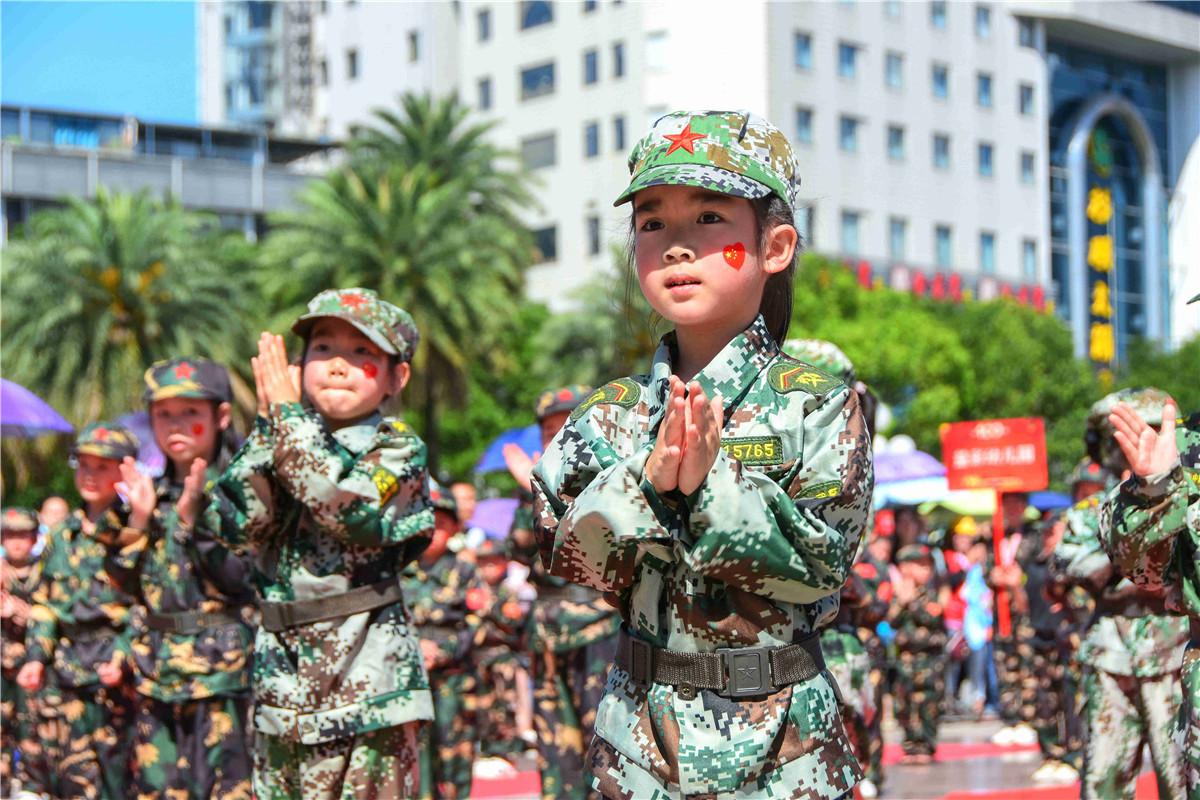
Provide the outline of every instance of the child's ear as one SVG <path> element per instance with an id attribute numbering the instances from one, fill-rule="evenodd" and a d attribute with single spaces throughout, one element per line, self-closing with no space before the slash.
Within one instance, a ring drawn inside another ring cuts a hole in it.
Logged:
<path id="1" fill-rule="evenodd" d="M 407 362 L 402 362 L 394 365 L 392 376 L 393 380 L 390 395 L 394 396 L 399 394 L 409 382 L 411 375 L 411 365 Z"/>
<path id="2" fill-rule="evenodd" d="M 792 263 L 798 242 L 798 232 L 792 225 L 780 224 L 769 229 L 766 238 L 766 245 L 763 249 L 762 265 L 765 272 L 772 274 L 782 272 Z"/>
<path id="3" fill-rule="evenodd" d="M 222 402 L 215 407 L 215 421 L 218 429 L 223 430 L 227 429 L 231 423 L 231 403 L 227 402 Z"/>

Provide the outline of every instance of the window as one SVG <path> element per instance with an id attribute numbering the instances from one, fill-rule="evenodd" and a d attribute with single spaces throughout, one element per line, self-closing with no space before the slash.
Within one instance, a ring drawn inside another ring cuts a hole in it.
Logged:
<path id="1" fill-rule="evenodd" d="M 356 79 L 359 74 L 359 68 L 358 51 L 354 49 L 346 51 L 347 79 Z"/>
<path id="2" fill-rule="evenodd" d="M 933 96 L 937 98 L 944 99 L 948 97 L 948 66 L 935 64 L 932 68 L 932 88 Z"/>
<path id="3" fill-rule="evenodd" d="M 995 270 L 995 234 L 988 232 L 984 232 L 980 234 L 979 247 L 980 271 L 985 274 L 994 274 Z"/>
<path id="4" fill-rule="evenodd" d="M 950 143 L 948 135 L 940 134 L 935 134 L 933 138 L 933 164 L 936 168 L 943 169 L 948 169 L 950 160 Z"/>
<path id="5" fill-rule="evenodd" d="M 854 79 L 855 75 L 857 55 L 859 48 L 851 44 L 839 43 L 839 75 L 844 78 Z"/>
<path id="6" fill-rule="evenodd" d="M 597 0 L 586 0 L 583 4 L 583 13 L 590 13 L 596 10 L 597 6 Z"/>
<path id="7" fill-rule="evenodd" d="M 492 102 L 492 87 L 490 78 L 485 78 L 478 81 L 478 99 L 477 104 L 478 110 L 486 110 L 491 108 Z"/>
<path id="8" fill-rule="evenodd" d="M 480 42 L 487 41 L 491 39 L 491 17 L 490 10 L 486 9 L 477 12 L 477 37 Z"/>
<path id="9" fill-rule="evenodd" d="M 984 73 L 977 73 L 977 102 L 980 107 L 992 107 L 992 78 L 990 74 Z"/>
<path id="10" fill-rule="evenodd" d="M 593 49 L 584 52 L 584 85 L 590 85 L 598 82 L 598 55 L 597 51 Z"/>
<path id="11" fill-rule="evenodd" d="M 858 212 L 842 211 L 841 216 L 841 250 L 844 255 L 858 255 L 860 250 L 859 242 L 860 234 L 860 222 L 861 216 Z"/>
<path id="12" fill-rule="evenodd" d="M 812 45 L 811 36 L 808 34 L 797 32 L 794 35 L 794 64 L 797 69 L 811 69 L 812 65 Z"/>
<path id="13" fill-rule="evenodd" d="M 614 147 L 616 151 L 623 152 L 626 146 L 625 139 L 625 119 L 622 115 L 614 118 Z"/>
<path id="14" fill-rule="evenodd" d="M 557 261 L 557 236 L 556 225 L 532 231 L 538 263 Z"/>
<path id="15" fill-rule="evenodd" d="M 624 43 L 614 43 L 613 48 L 613 56 L 614 64 L 613 71 L 614 77 L 619 78 L 624 76 L 625 72 L 625 47 Z"/>
<path id="16" fill-rule="evenodd" d="M 553 22 L 553 10 L 552 3 L 547 1 L 535 1 L 523 0 L 520 4 L 520 28 L 525 29 Z"/>
<path id="17" fill-rule="evenodd" d="M 904 128 L 899 126 L 889 126 L 887 132 L 887 153 L 889 159 L 899 161 L 904 159 Z"/>
<path id="18" fill-rule="evenodd" d="M 551 133 L 539 136 L 523 139 L 521 143 L 522 158 L 526 168 L 532 170 L 552 166 L 556 163 L 556 136 Z"/>
<path id="19" fill-rule="evenodd" d="M 1021 84 L 1019 91 L 1019 110 L 1021 114 L 1030 116 L 1034 114 L 1034 89 L 1032 85 L 1026 84 Z"/>
<path id="20" fill-rule="evenodd" d="M 977 5 L 975 11 L 975 33 L 978 38 L 986 39 L 990 38 L 991 28 L 991 20 L 990 7 L 983 5 Z"/>
<path id="21" fill-rule="evenodd" d="M 884 12 L 887 17 L 894 19 L 899 18 L 901 13 L 901 3 L 897 0 L 887 0 L 884 4 Z"/>
<path id="22" fill-rule="evenodd" d="M 1019 31 L 1019 45 L 1025 47 L 1035 48 L 1035 34 L 1034 21 L 1030 18 L 1020 18 L 1018 27 Z"/>
<path id="23" fill-rule="evenodd" d="M 936 226 L 935 232 L 936 248 L 936 263 L 939 268 L 949 268 L 952 264 L 952 251 L 951 230 L 949 226 Z"/>
<path id="24" fill-rule="evenodd" d="M 887 53 L 885 63 L 885 82 L 888 87 L 897 89 L 902 88 L 903 80 L 903 59 L 900 54 L 892 53 Z"/>
<path id="25" fill-rule="evenodd" d="M 844 116 L 840 118 L 839 142 L 842 150 L 852 152 L 857 151 L 858 131 L 860 121 L 854 118 Z"/>
<path id="26" fill-rule="evenodd" d="M 797 210 L 796 225 L 799 236 L 798 246 L 801 246 L 807 249 L 813 249 L 815 246 L 814 242 L 815 220 L 815 206 L 809 205 Z"/>
<path id="27" fill-rule="evenodd" d="M 667 58 L 666 51 L 668 34 L 664 32 L 657 32 L 647 35 L 645 56 L 646 60 L 645 67 L 647 71 L 660 72 L 667 70 Z"/>
<path id="28" fill-rule="evenodd" d="M 408 62 L 413 63 L 419 61 L 420 57 L 420 53 L 421 35 L 419 30 L 410 30 L 407 35 L 408 55 Z"/>
<path id="29" fill-rule="evenodd" d="M 1025 239 L 1023 242 L 1022 252 L 1023 262 L 1023 272 L 1024 278 L 1028 281 L 1035 281 L 1037 276 L 1037 249 L 1035 240 Z"/>
<path id="30" fill-rule="evenodd" d="M 906 251 L 907 223 L 904 219 L 894 217 L 889 220 L 889 252 L 890 258 L 894 261 L 904 261 Z"/>
<path id="31" fill-rule="evenodd" d="M 586 229 L 588 245 L 588 254 L 591 256 L 599 255 L 601 247 L 600 226 L 600 219 L 596 216 L 589 216 L 586 220 Z"/>
<path id="32" fill-rule="evenodd" d="M 525 100 L 553 93 L 555 79 L 553 62 L 521 71 L 521 99 Z"/>
<path id="33" fill-rule="evenodd" d="M 947 25 L 946 10 L 947 12 L 947 3 L 943 0 L 934 0 L 931 4 L 930 8 L 931 18 L 931 24 L 934 28 L 945 29 Z"/>
<path id="34" fill-rule="evenodd" d="M 318 73 L 319 85 L 326 88 L 329 84 L 328 62 L 322 58 L 318 65 Z"/>
<path id="35" fill-rule="evenodd" d="M 592 122 L 585 125 L 585 157 L 596 157 L 599 153 L 599 123 Z"/>
<path id="36" fill-rule="evenodd" d="M 979 175 L 983 177 L 992 177 L 993 173 L 993 145 L 986 143 L 980 143 L 978 149 L 978 167 Z"/>
<path id="37" fill-rule="evenodd" d="M 812 125 L 813 111 L 809 108 L 802 108 L 798 107 L 796 110 L 796 124 L 795 139 L 799 143 L 811 144 L 813 140 Z"/>
<path id="38" fill-rule="evenodd" d="M 1020 156 L 1020 179 L 1023 184 L 1033 184 L 1035 181 L 1035 157 L 1033 153 L 1027 152 L 1022 152 Z"/>

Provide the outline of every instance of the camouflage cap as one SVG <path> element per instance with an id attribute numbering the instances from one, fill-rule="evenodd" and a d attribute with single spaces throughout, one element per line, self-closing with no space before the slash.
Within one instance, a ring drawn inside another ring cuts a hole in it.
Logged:
<path id="1" fill-rule="evenodd" d="M 40 522 L 37 512 L 32 509 L 21 507 L 11 507 L 4 509 L 0 515 L 0 530 L 6 533 L 38 533 Z"/>
<path id="2" fill-rule="evenodd" d="M 901 547 L 895 556 L 894 561 L 897 564 L 915 561 L 932 560 L 932 555 L 928 546 L 921 544 L 910 544 Z"/>
<path id="3" fill-rule="evenodd" d="M 574 384 L 566 387 L 545 390 L 539 394 L 534 406 L 535 416 L 539 422 L 543 419 L 553 414 L 573 410 L 581 403 L 593 394 L 593 388 L 583 384 Z"/>
<path id="4" fill-rule="evenodd" d="M 508 554 L 506 543 L 504 540 L 488 537 L 474 550 L 476 558 L 498 557 L 507 558 Z"/>
<path id="5" fill-rule="evenodd" d="M 432 509 L 448 512 L 454 515 L 457 520 L 458 516 L 458 505 L 452 493 L 431 479 L 430 482 L 430 505 Z"/>
<path id="6" fill-rule="evenodd" d="M 419 340 L 419 334 L 412 318 L 407 312 L 379 298 L 373 290 L 358 288 L 322 291 L 308 303 L 308 313 L 300 317 L 292 326 L 292 332 L 306 339 L 310 330 L 317 320 L 324 318 L 338 318 L 350 323 L 386 353 L 398 356 L 405 362 L 411 361 Z"/>
<path id="7" fill-rule="evenodd" d="M 1090 457 L 1085 456 L 1078 463 L 1072 473 L 1069 481 L 1072 486 L 1087 482 L 1108 485 L 1112 476 L 1108 469 Z"/>
<path id="8" fill-rule="evenodd" d="M 805 362 L 839 379 L 848 386 L 854 386 L 855 373 L 853 364 L 840 348 L 830 342 L 818 339 L 796 338 L 786 340 L 781 349 L 790 356 Z"/>
<path id="9" fill-rule="evenodd" d="M 147 369 L 144 376 L 146 387 L 143 397 L 145 403 L 176 397 L 214 400 L 218 402 L 232 402 L 232 393 L 228 371 L 221 365 L 202 357 L 180 357 L 157 362 Z"/>
<path id="10" fill-rule="evenodd" d="M 101 422 L 89 426 L 80 433 L 72 450 L 72 455 L 93 455 L 105 458 L 120 460 L 126 457 L 137 457 L 140 442 L 134 433 L 120 424 Z"/>
<path id="11" fill-rule="evenodd" d="M 642 189 L 660 185 L 692 186 L 754 200 L 774 193 L 794 209 L 800 180 L 797 159 L 789 142 L 782 132 L 760 116 L 747 111 L 678 111 L 659 117 L 635 146 L 628 160 L 631 182 L 613 205 L 621 205 Z"/>
<path id="12" fill-rule="evenodd" d="M 1162 425 L 1162 409 L 1164 402 L 1171 398 L 1167 393 L 1153 387 L 1123 389 L 1109 394 L 1091 406 L 1086 422 L 1085 442 L 1089 456 L 1114 473 L 1119 474 L 1127 467 L 1124 457 L 1114 438 L 1115 428 L 1109 420 L 1109 416 L 1118 402 L 1123 402 L 1135 411 L 1147 424 L 1157 428 Z"/>

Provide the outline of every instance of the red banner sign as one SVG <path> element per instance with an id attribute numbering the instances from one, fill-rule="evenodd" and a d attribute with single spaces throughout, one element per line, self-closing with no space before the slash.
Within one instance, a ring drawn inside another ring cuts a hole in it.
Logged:
<path id="1" fill-rule="evenodd" d="M 1042 418 L 1013 418 L 942 424 L 940 431 L 946 475 L 950 489 L 992 489 L 1002 492 L 1038 491 L 1047 488 L 1048 479 L 1044 426 Z"/>

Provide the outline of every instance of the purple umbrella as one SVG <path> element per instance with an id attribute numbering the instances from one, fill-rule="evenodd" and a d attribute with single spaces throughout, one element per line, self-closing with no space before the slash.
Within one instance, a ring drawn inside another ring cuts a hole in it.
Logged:
<path id="1" fill-rule="evenodd" d="M 882 484 L 944 476 L 947 470 L 935 457 L 918 450 L 913 450 L 906 452 L 879 452 L 874 455 L 875 480 L 877 484 Z"/>
<path id="2" fill-rule="evenodd" d="M 0 379 L 0 436 L 16 438 L 30 438 L 45 434 L 70 433 L 75 430 L 70 424 L 47 404 L 31 392 L 17 384 L 5 379 Z"/>
<path id="3" fill-rule="evenodd" d="M 140 472 L 156 477 L 162 474 L 165 468 L 165 457 L 158 447 L 151 428 L 147 411 L 143 410 L 129 413 L 114 420 L 132 431 L 138 438 L 140 446 L 137 458 L 138 466 Z"/>
<path id="4" fill-rule="evenodd" d="M 483 529 L 489 538 L 504 538 L 509 532 L 518 503 L 517 499 L 505 498 L 496 498 L 479 501 L 476 505 L 472 517 L 466 525 Z"/>

